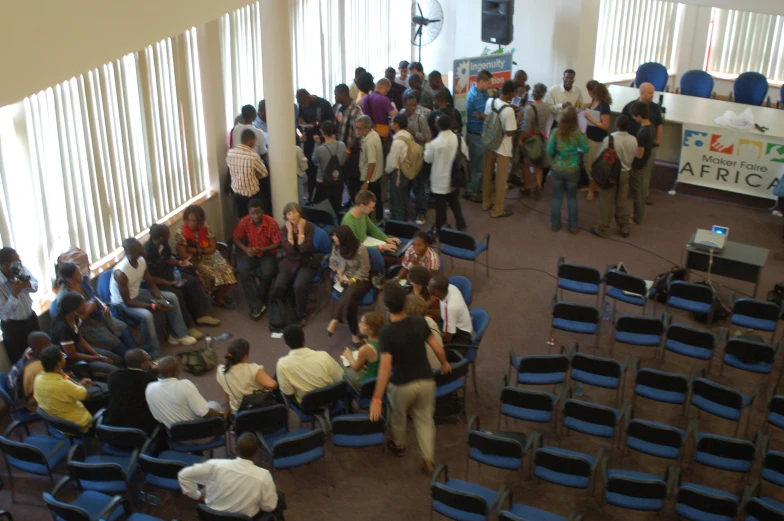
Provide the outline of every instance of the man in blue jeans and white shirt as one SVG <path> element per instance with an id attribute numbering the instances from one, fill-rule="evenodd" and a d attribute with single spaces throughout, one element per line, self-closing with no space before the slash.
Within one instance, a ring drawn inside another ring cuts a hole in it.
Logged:
<path id="1" fill-rule="evenodd" d="M 122 242 L 126 257 L 115 266 L 110 285 L 111 305 L 120 306 L 128 315 L 140 320 L 146 350 L 152 359 L 160 358 L 160 343 L 156 332 L 154 312 L 165 312 L 170 330 L 168 344 L 194 345 L 197 339 L 190 335 L 183 318 L 176 295 L 170 292 L 160 291 L 148 271 L 144 256 L 144 248 L 136 238 L 129 238 Z M 146 283 L 147 289 L 140 288 L 142 281 Z"/>
<path id="2" fill-rule="evenodd" d="M 465 136 L 469 152 L 469 162 L 471 174 L 470 179 L 465 191 L 464 197 L 472 202 L 481 203 L 482 199 L 480 192 L 483 177 L 485 148 L 481 145 L 481 135 L 486 114 L 485 110 L 489 95 L 488 90 L 491 84 L 492 74 L 486 70 L 482 70 L 477 75 L 477 80 L 468 93 L 466 100 L 466 110 L 467 120 Z"/>

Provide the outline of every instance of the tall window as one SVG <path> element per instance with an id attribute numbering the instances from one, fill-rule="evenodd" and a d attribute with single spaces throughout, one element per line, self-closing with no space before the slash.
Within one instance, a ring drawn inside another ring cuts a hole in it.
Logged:
<path id="1" fill-rule="evenodd" d="M 633 78 L 638 66 L 647 62 L 657 62 L 663 64 L 671 74 L 675 73 L 674 69 L 678 36 L 683 14 L 684 5 L 672 2 L 659 0 L 601 0 L 594 76 L 597 80 L 605 82 L 618 81 Z"/>
<path id="2" fill-rule="evenodd" d="M 761 72 L 772 82 L 784 82 L 784 17 L 775 15 L 746 12 L 726 9 L 713 8 L 710 34 L 706 56 L 706 70 L 720 77 L 733 78 L 746 71 Z"/>
<path id="3" fill-rule="evenodd" d="M 140 233 L 207 188 L 206 146 L 195 28 L 180 36 L 162 41 L 31 96 L 18 103 L 0 108 L 0 243 L 14 246 L 41 282 L 40 297 L 51 288 L 56 257 L 71 246 L 81 247 L 95 264 L 120 247 L 123 239 Z"/>

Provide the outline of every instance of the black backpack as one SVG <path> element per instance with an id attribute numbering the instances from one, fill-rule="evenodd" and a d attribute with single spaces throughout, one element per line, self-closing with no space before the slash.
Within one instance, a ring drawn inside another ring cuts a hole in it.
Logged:
<path id="1" fill-rule="evenodd" d="M 668 279 L 672 274 L 672 280 L 685 280 L 685 270 L 675 265 L 670 271 L 662 273 L 656 276 L 650 289 L 648 297 L 649 299 L 664 303 L 666 302 L 668 295 L 668 287 L 667 285 Z"/>
<path id="2" fill-rule="evenodd" d="M 342 181 L 342 168 L 336 155 L 325 145 L 324 146 L 331 156 L 324 170 L 323 177 L 323 183 L 326 188 Z"/>
<path id="3" fill-rule="evenodd" d="M 292 303 L 289 298 L 273 299 L 269 307 L 268 321 L 270 331 L 276 333 L 281 333 L 289 325 L 297 323 L 296 317 Z"/>
<path id="4" fill-rule="evenodd" d="M 466 186 L 470 173 L 470 168 L 468 159 L 462 151 L 462 137 L 459 133 L 455 133 L 458 139 L 457 151 L 453 163 L 451 173 L 451 187 L 456 188 L 462 188 Z"/>
<path id="5" fill-rule="evenodd" d="M 614 147 L 614 143 L 613 136 L 609 136 L 609 144 L 606 150 L 594 160 L 592 168 L 592 178 L 601 189 L 608 189 L 616 186 L 620 177 L 621 169 L 621 162 Z"/>

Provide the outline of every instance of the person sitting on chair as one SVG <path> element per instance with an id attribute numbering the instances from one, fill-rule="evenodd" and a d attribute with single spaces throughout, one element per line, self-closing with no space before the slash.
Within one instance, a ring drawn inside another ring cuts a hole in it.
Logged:
<path id="1" fill-rule="evenodd" d="M 109 393 L 109 405 L 105 419 L 107 425 L 118 427 L 136 428 L 144 431 L 147 435 L 151 435 L 158 423 L 152 414 L 146 400 L 145 395 L 147 386 L 157 380 L 157 369 L 153 370 L 149 354 L 142 349 L 132 349 L 125 353 L 126 369 L 118 370 L 111 374 L 107 380 Z"/>
<path id="2" fill-rule="evenodd" d="M 283 334 L 284 341 L 291 351 L 277 362 L 276 374 L 281 392 L 287 396 L 292 396 L 299 403 L 306 393 L 338 382 L 343 379 L 343 370 L 327 351 L 316 351 L 305 347 L 305 338 L 303 329 L 299 325 L 293 324 L 285 328 Z"/>
<path id="3" fill-rule="evenodd" d="M 44 372 L 36 377 L 34 384 L 34 397 L 39 406 L 45 413 L 74 423 L 82 427 L 85 432 L 91 427 L 93 417 L 83 403 L 89 396 L 87 388 L 93 382 L 88 378 L 83 378 L 77 383 L 70 379 L 65 373 L 66 357 L 59 347 L 53 345 L 45 348 L 41 353 L 40 359 Z"/>
<path id="4" fill-rule="evenodd" d="M 333 235 L 333 246 L 328 265 L 334 274 L 334 280 L 342 288 L 339 299 L 333 310 L 332 319 L 327 327 L 328 337 L 333 335 L 339 322 L 345 318 L 348 324 L 354 346 L 359 348 L 358 323 L 358 300 L 373 287 L 370 278 L 370 261 L 367 249 L 357 238 L 348 226 L 342 225 L 335 228 Z"/>
<path id="5" fill-rule="evenodd" d="M 442 321 L 442 334 L 445 344 L 460 344 L 464 346 L 470 345 L 472 341 L 473 329 L 470 313 L 461 292 L 456 286 L 449 284 L 448 278 L 440 273 L 432 277 L 428 286 L 429 293 L 437 298 L 440 302 L 440 309 Z M 465 346 L 458 351 L 465 351 Z"/>
<path id="6" fill-rule="evenodd" d="M 34 382 L 36 377 L 45 371 L 40 360 L 41 353 L 44 349 L 52 344 L 50 338 L 46 333 L 39 331 L 34 331 L 28 335 L 27 343 L 29 347 L 24 352 L 22 356 L 15 364 L 9 375 L 9 384 L 11 387 L 11 396 L 17 401 L 30 404 L 32 409 L 35 410 L 34 387 Z"/>
<path id="7" fill-rule="evenodd" d="M 410 245 L 405 252 L 402 261 L 402 268 L 398 273 L 396 278 L 401 279 L 405 279 L 410 269 L 414 266 L 421 266 L 427 269 L 433 273 L 439 272 L 440 266 L 440 259 L 438 253 L 432 248 L 433 240 L 427 232 L 423 231 L 419 231 L 414 234 Z"/>
<path id="8" fill-rule="evenodd" d="M 383 314 L 374 312 L 364 314 L 360 320 L 359 327 L 360 334 L 368 340 L 356 352 L 346 347 L 342 355 L 350 365 L 345 367 L 346 378 L 353 387 L 358 389 L 362 383 L 376 377 L 380 361 L 378 336 L 381 328 L 386 322 Z"/>
<path id="9" fill-rule="evenodd" d="M 273 390 L 278 387 L 278 383 L 266 373 L 263 366 L 255 363 L 248 363 L 250 345 L 245 339 L 239 338 L 234 340 L 229 344 L 224 364 L 218 366 L 216 374 L 217 381 L 227 397 L 231 412 L 237 414 L 244 397 L 253 393 L 258 390 Z"/>

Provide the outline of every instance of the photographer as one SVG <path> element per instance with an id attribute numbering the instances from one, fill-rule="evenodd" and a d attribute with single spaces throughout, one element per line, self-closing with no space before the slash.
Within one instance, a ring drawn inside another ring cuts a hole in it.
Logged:
<path id="1" fill-rule="evenodd" d="M 22 264 L 18 253 L 10 247 L 0 248 L 0 329 L 3 335 L 3 341 L 9 360 L 12 365 L 20 358 L 27 346 L 27 337 L 29 333 L 40 330 L 37 314 L 32 309 L 32 299 L 30 295 L 38 290 L 38 281 Z"/>

